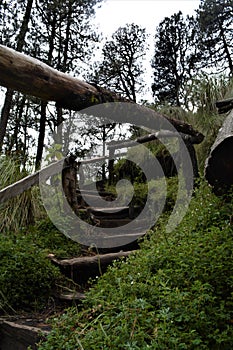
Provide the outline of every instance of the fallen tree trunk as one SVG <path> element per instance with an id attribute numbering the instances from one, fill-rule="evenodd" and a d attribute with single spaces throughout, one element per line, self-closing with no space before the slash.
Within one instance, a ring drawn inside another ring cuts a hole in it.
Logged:
<path id="1" fill-rule="evenodd" d="M 164 130 L 166 131 L 158 131 L 158 132 L 139 137 L 133 140 L 117 141 L 112 141 L 108 143 L 107 144 L 108 149 L 118 149 L 130 147 L 137 146 L 138 143 L 141 144 L 156 140 L 160 138 L 172 138 L 177 137 L 177 133 L 172 132 L 168 130 L 169 131 Z M 182 139 L 189 139 L 191 144 L 198 144 L 202 142 L 204 137 L 201 133 L 198 137 L 198 134 L 197 137 L 189 135 L 181 134 Z"/>
<path id="2" fill-rule="evenodd" d="M 219 131 L 218 135 L 214 144 L 211 149 L 210 154 L 206 162 L 205 169 L 205 176 L 208 182 L 212 185 L 214 190 L 216 194 L 221 194 L 226 193 L 233 184 L 233 163 L 232 159 L 233 151 L 233 109 L 227 117 Z"/>
<path id="3" fill-rule="evenodd" d="M 100 87 L 96 87 L 64 73 L 58 71 L 38 60 L 1 45 L 0 46 L 0 85 L 19 91 L 26 94 L 34 96 L 47 101 L 55 101 L 59 107 L 75 110 L 80 110 L 99 103 L 119 101 L 127 101 L 126 99 L 110 91 Z"/>
<path id="4" fill-rule="evenodd" d="M 56 102 L 57 106 L 60 107 L 78 111 L 91 106 L 107 102 L 133 102 L 111 91 L 95 85 L 84 82 L 67 74 L 57 71 L 39 60 L 13 50 L 0 44 L 0 85 L 33 96 L 37 97 L 43 100 Z M 193 129 L 191 125 L 175 119 L 171 119 L 154 111 L 150 112 L 155 114 L 155 118 L 165 118 L 180 132 L 185 133 L 200 139 L 200 143 L 205 136 Z M 140 105 L 142 114 L 143 112 L 143 107 Z M 149 110 L 144 107 L 144 111 Z"/>

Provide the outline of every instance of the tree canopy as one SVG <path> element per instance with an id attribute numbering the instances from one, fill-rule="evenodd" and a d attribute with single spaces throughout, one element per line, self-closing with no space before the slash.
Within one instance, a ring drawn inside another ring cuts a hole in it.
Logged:
<path id="1" fill-rule="evenodd" d="M 201 50 L 203 54 L 203 65 L 207 64 L 208 67 L 215 66 L 219 72 L 227 70 L 230 75 L 233 76 L 233 4 L 232 0 L 201 0 L 199 8 L 197 12 L 200 29 L 200 38 Z"/>
<path id="2" fill-rule="evenodd" d="M 94 72 L 90 78 L 99 85 L 103 85 L 112 89 L 126 97 L 136 102 L 137 98 L 137 93 L 141 92 L 143 88 L 143 82 L 142 77 L 143 71 L 143 67 L 142 63 L 146 53 L 146 34 L 145 29 L 135 24 L 130 24 L 120 28 L 112 35 L 112 39 L 105 43 L 102 51 L 103 59 L 101 63 L 95 65 Z"/>
<path id="3" fill-rule="evenodd" d="M 152 85 L 152 89 L 156 104 L 157 103 L 168 103 L 173 105 L 180 106 L 184 102 L 185 96 L 184 97 L 185 91 L 184 92 L 185 85 L 195 72 L 199 58 L 199 54 L 197 50 L 197 31 L 195 19 L 191 17 L 184 18 L 180 11 L 169 18 L 167 17 L 161 22 L 157 28 L 155 39 L 155 47 L 154 56 L 152 60 L 152 65 L 154 76 L 154 81 Z"/>

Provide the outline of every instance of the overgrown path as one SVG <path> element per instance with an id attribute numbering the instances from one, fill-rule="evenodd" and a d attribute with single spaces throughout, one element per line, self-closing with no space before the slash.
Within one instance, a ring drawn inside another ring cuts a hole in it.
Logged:
<path id="1" fill-rule="evenodd" d="M 138 207 L 126 206 L 118 208 L 111 208 L 105 209 L 98 206 L 99 201 L 99 197 L 90 190 L 85 190 L 85 200 L 90 199 L 96 206 L 91 208 L 84 200 L 79 190 L 77 190 L 77 197 L 81 215 L 87 218 L 90 225 L 107 228 L 122 227 L 122 232 L 119 242 L 123 242 L 120 246 L 112 247 L 110 241 L 109 248 L 100 249 L 88 256 L 80 256 L 76 258 L 61 260 L 57 259 L 55 255 L 51 254 L 48 257 L 52 263 L 59 267 L 61 273 L 80 286 L 80 291 L 73 291 L 68 286 L 66 290 L 64 287 L 59 294 L 54 294 L 54 298 L 59 306 L 59 313 L 68 306 L 80 303 L 85 297 L 85 289 L 89 288 L 88 280 L 100 276 L 106 271 L 108 266 L 118 259 L 125 259 L 139 247 L 136 239 L 146 233 L 143 227 L 143 222 L 138 222 L 137 228 L 133 232 L 124 230 L 124 226 L 133 220 L 137 220 L 137 216 L 142 208 Z M 47 335 L 50 330 L 50 326 L 46 322 L 46 316 L 51 316 L 45 312 L 44 314 L 24 315 L 8 317 L 0 319 L 0 350 L 27 350 L 28 346 L 35 350 L 37 342 Z M 99 195 L 108 202 L 114 201 L 114 195 L 100 188 Z M 131 243 L 124 244 L 129 236 Z M 83 247 L 85 251 L 88 247 Z"/>

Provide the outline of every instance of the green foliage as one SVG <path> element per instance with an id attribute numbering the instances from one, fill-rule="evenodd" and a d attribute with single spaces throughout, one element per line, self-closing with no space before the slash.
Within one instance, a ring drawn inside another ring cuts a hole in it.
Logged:
<path id="1" fill-rule="evenodd" d="M 201 0 L 199 8 L 197 12 L 200 31 L 200 42 L 203 55 L 202 59 L 205 66 L 213 68 L 221 72 L 227 69 L 230 75 L 232 76 L 233 70 L 232 49 L 233 41 L 232 37 L 233 11 L 233 5 L 232 0 Z"/>
<path id="2" fill-rule="evenodd" d="M 186 101 L 189 111 L 177 106 L 170 106 L 167 104 L 156 107 L 157 111 L 171 118 L 181 120 L 192 125 L 193 128 L 204 134 L 204 141 L 200 144 L 195 146 L 197 154 L 199 169 L 203 172 L 205 162 L 210 152 L 211 146 L 213 145 L 219 130 L 221 127 L 226 116 L 218 114 L 216 106 L 216 101 L 232 97 L 233 91 L 233 78 L 229 79 L 225 75 L 211 76 L 202 72 L 201 76 L 198 76 L 189 81 L 186 87 L 187 100 Z M 153 110 L 155 107 L 151 106 Z"/>
<path id="3" fill-rule="evenodd" d="M 60 317 L 53 320 L 53 329 L 46 342 L 40 344 L 39 350 L 47 350 L 58 349 L 62 350 L 93 349 L 157 349 L 162 350 L 193 349 L 230 350 L 233 346 L 233 331 L 232 327 L 233 307 L 233 261 L 232 257 L 233 235 L 231 222 L 232 218 L 232 199 L 226 203 L 220 198 L 215 197 L 205 183 L 201 183 L 193 198 L 187 214 L 182 223 L 164 240 L 166 221 L 164 217 L 143 243 L 140 251 L 129 257 L 125 263 L 117 262 L 108 271 L 89 292 L 81 310 L 70 308 Z"/>
<path id="4" fill-rule="evenodd" d="M 48 299 L 54 286 L 56 281 L 60 280 L 61 276 L 59 271 L 46 257 L 44 251 L 31 242 L 30 244 L 27 236 L 22 236 L 14 239 L 7 236 L 1 235 L 0 240 L 0 311 L 8 311 L 9 307 L 17 309 L 40 308 Z"/>
<path id="5" fill-rule="evenodd" d="M 170 17 L 166 17 L 158 26 L 155 36 L 155 47 L 154 56 L 152 61 L 152 65 L 154 77 L 154 81 L 152 85 L 152 89 L 155 99 L 155 103 L 160 105 L 167 104 L 178 106 L 185 105 L 186 99 L 184 87 L 197 70 L 197 65 L 200 58 L 200 53 L 198 49 L 198 27 L 194 18 L 190 17 L 184 18 L 181 12 L 178 12 Z"/>
<path id="6" fill-rule="evenodd" d="M 135 206 L 144 206 L 147 200 L 151 201 L 153 204 L 153 201 L 159 201 L 165 195 L 164 191 L 166 191 L 166 200 L 164 208 L 164 211 L 168 211 L 172 209 L 175 203 L 178 188 L 177 183 L 178 181 L 176 176 L 172 178 L 165 178 L 166 184 L 166 189 L 164 186 L 164 179 L 160 179 L 148 181 L 148 183 L 143 183 L 135 181 L 133 184 L 133 190 L 134 190 L 132 199 L 131 204 Z M 112 193 L 116 195 L 124 200 L 124 198 L 129 198 L 129 194 L 130 190 L 128 192 L 126 186 L 118 185 L 116 193 L 116 188 L 113 184 L 112 186 L 106 186 L 106 191 Z"/>
<path id="7" fill-rule="evenodd" d="M 197 109 L 190 121 L 193 127 L 200 131 L 205 135 L 205 139 L 201 144 L 196 147 L 197 151 L 197 155 L 200 169 L 203 170 L 205 162 L 210 152 L 211 146 L 213 145 L 218 133 L 218 132 L 222 125 L 225 118 L 224 114 L 222 115 L 218 114 L 216 106 L 216 101 L 231 97 L 232 93 L 233 79 L 229 79 L 223 75 L 217 76 L 213 76 L 203 75 L 203 77 L 192 80 L 192 88 L 190 94 L 190 99 L 193 99 L 192 103 Z"/>
<path id="8" fill-rule="evenodd" d="M 107 41 L 104 46 L 102 51 L 103 57 L 103 62 L 95 64 L 93 75 L 88 77 L 88 80 L 94 81 L 96 84 L 108 87 L 117 92 L 136 102 L 136 95 L 141 92 L 143 88 L 142 75 L 143 71 L 142 60 L 144 58 L 146 51 L 146 40 L 147 36 L 144 28 L 142 28 L 136 24 L 132 23 L 118 29 L 112 36 L 111 40 Z M 118 50 L 120 46 L 121 50 Z"/>
<path id="9" fill-rule="evenodd" d="M 13 308 L 25 309 L 41 307 L 47 302 L 52 292 L 56 287 L 57 282 L 63 286 L 65 282 L 58 269 L 53 266 L 47 257 L 50 252 L 58 258 L 68 258 L 81 255 L 81 250 L 80 245 L 66 237 L 56 229 L 49 219 L 45 219 L 28 228 L 25 228 L 20 231 L 13 234 L 8 232 L 7 235 L 3 234 L 0 237 L 0 311 L 9 311 Z"/>
<path id="10" fill-rule="evenodd" d="M 81 253 L 81 249 L 80 245 L 76 242 L 72 241 L 71 239 L 67 237 L 58 230 L 49 219 L 44 219 L 37 223 L 28 230 L 24 230 L 23 234 L 26 236 L 28 242 L 30 242 L 35 245 L 39 248 L 44 250 L 45 252 L 54 254 L 58 258 L 62 259 L 74 257 L 78 257 Z"/>

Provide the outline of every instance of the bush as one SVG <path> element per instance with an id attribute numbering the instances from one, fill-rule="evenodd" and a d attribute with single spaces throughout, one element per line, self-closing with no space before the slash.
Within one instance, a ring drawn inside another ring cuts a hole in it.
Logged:
<path id="1" fill-rule="evenodd" d="M 233 348 L 233 331 L 232 327 L 233 311 L 232 295 L 233 291 L 233 264 L 232 253 L 233 239 L 231 222 L 232 210 L 232 200 L 227 203 L 213 195 L 205 184 L 201 184 L 200 188 L 196 192 L 186 216 L 180 226 L 168 237 L 165 230 L 166 221 L 162 220 L 142 244 L 142 249 L 122 263 L 115 263 L 89 292 L 81 310 L 70 308 L 60 317 L 53 320 L 53 329 L 46 342 L 39 345 L 39 350 L 47 350 L 58 349 L 62 350 L 93 349 L 157 349 L 161 350 L 192 349 L 228 350 Z"/>
<path id="2" fill-rule="evenodd" d="M 81 254 L 81 248 L 80 244 L 74 241 L 67 237 L 57 229 L 51 221 L 47 218 L 48 219 L 44 219 L 37 223 L 29 229 L 24 229 L 22 233 L 23 235 L 27 236 L 27 241 L 31 242 L 48 253 L 53 253 L 58 258 L 62 259 L 80 256 Z"/>
<path id="3" fill-rule="evenodd" d="M 79 244 L 69 239 L 59 232 L 49 219 L 44 219 L 35 225 L 27 229 L 23 229 L 15 233 L 2 234 L 0 237 L 0 311 L 7 311 L 11 308 L 22 309 L 30 309 L 39 308 L 46 304 L 58 281 L 60 286 L 67 282 L 64 277 L 60 274 L 59 269 L 52 265 L 47 257 L 48 253 L 53 253 L 58 258 L 67 258 L 81 255 L 81 249 Z"/>
<path id="4" fill-rule="evenodd" d="M 44 252 L 34 244 L 29 244 L 27 237 L 21 237 L 14 240 L 7 236 L 2 235 L 0 238 L 0 294 L 0 310 L 7 311 L 9 307 L 17 309 L 40 308 L 48 299 L 56 283 L 61 277 L 59 270 L 47 259 Z"/>

